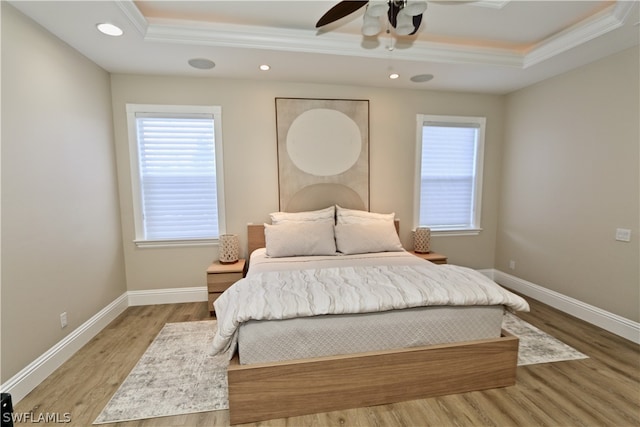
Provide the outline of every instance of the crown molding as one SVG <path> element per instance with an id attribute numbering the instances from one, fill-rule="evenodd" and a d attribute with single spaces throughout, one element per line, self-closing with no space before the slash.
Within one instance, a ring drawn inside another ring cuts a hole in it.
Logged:
<path id="1" fill-rule="evenodd" d="M 254 49 L 263 49 L 279 51 L 312 53 L 385 59 L 389 58 L 389 51 L 382 42 L 372 42 L 359 35 L 328 33 L 318 35 L 315 31 L 274 29 L 261 27 L 228 24 L 212 25 L 195 24 L 191 25 L 157 21 L 150 21 L 145 37 L 145 41 L 202 45 Z M 393 52 L 394 59 L 412 61 L 428 61 L 461 64 L 478 64 L 517 67 L 522 67 L 522 53 L 504 49 L 449 44 L 443 43 L 414 41 L 410 46 L 399 41 Z"/>
<path id="2" fill-rule="evenodd" d="M 133 0 L 115 0 L 122 12 L 143 37 L 144 41 L 225 47 L 350 56 L 381 59 L 387 59 L 390 53 L 381 41 L 376 42 L 356 34 L 322 33 L 310 30 L 290 30 L 265 27 L 216 23 L 187 22 L 159 19 L 147 19 L 140 11 Z M 612 6 L 536 44 L 527 51 L 455 44 L 415 41 L 410 44 L 404 44 L 399 40 L 393 54 L 395 60 L 428 61 L 441 63 L 504 66 L 524 69 L 547 60 L 622 26 L 635 2 L 630 1 L 617 1 Z M 512 0 L 488 0 L 478 2 L 480 6 L 500 9 Z"/>
<path id="3" fill-rule="evenodd" d="M 122 11 L 129 21 L 136 29 L 140 35 L 144 37 L 147 31 L 148 26 L 148 22 L 145 16 L 141 12 L 136 5 L 133 0 L 114 0 L 119 9 Z"/>
<path id="4" fill-rule="evenodd" d="M 544 40 L 536 45 L 524 55 L 523 68 L 527 68 L 556 56 L 602 35 L 621 27 L 625 22 L 634 4 L 632 1 L 617 1 L 612 5 L 600 12 L 568 28 L 563 31 Z"/>

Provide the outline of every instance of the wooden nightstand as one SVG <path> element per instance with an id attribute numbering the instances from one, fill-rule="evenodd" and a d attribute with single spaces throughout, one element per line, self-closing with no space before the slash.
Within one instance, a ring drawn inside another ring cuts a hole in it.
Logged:
<path id="1" fill-rule="evenodd" d="M 433 262 L 431 263 L 440 264 L 447 264 L 447 256 L 433 252 L 425 253 L 416 253 L 415 251 L 411 251 L 410 253 L 421 258 Z"/>
<path id="2" fill-rule="evenodd" d="M 227 289 L 236 282 L 244 277 L 245 271 L 245 259 L 239 259 L 236 263 L 230 264 L 223 264 L 215 260 L 208 268 L 207 273 L 208 301 L 208 306 L 211 316 L 215 315 L 213 304 L 216 299 Z"/>

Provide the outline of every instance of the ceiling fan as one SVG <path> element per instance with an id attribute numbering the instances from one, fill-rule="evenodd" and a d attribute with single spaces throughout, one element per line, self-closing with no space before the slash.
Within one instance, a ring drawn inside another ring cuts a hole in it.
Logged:
<path id="1" fill-rule="evenodd" d="M 390 24 L 398 35 L 414 35 L 418 30 L 422 21 L 423 15 L 427 7 L 427 1 L 421 0 L 379 0 L 357 1 L 346 0 L 348 1 L 341 1 L 331 8 L 320 18 L 316 24 L 316 29 L 336 21 L 353 13 L 365 6 L 368 6 L 364 16 L 363 27 L 363 34 L 366 36 L 373 36 L 379 33 L 382 29 L 379 18 L 386 13 Z M 438 3 L 451 4 L 469 3 L 469 1 L 442 1 Z"/>
<path id="2" fill-rule="evenodd" d="M 379 17 L 386 13 L 389 22 L 399 35 L 412 35 L 417 32 L 422 21 L 422 14 L 427 6 L 427 1 L 387 0 L 380 1 L 373 0 L 369 1 L 341 1 L 326 12 L 319 20 L 316 25 L 316 29 L 336 21 L 358 10 L 366 5 L 368 10 L 365 13 L 363 24 L 363 34 L 366 36 L 372 36 L 378 34 L 382 28 L 379 21 Z"/>

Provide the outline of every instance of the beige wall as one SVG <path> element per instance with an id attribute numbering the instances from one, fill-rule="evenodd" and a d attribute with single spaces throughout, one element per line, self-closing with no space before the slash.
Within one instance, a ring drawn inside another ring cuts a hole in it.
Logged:
<path id="1" fill-rule="evenodd" d="M 640 119 L 639 56 L 637 47 L 515 93 L 508 96 L 499 223 L 497 239 L 496 268 L 552 290 L 632 320 L 639 321 L 640 289 L 639 268 L 640 260 L 639 163 Z M 614 241 L 615 231 L 618 227 L 632 229 L 631 243 Z M 515 270 L 508 269 L 510 259 L 516 262 Z"/>
<path id="2" fill-rule="evenodd" d="M 2 1 L 2 101 L 2 213 L 2 296 L 1 300 L 2 376 L 4 382 L 126 291 L 115 171 L 109 77 L 107 73 L 26 18 L 6 3 Z M 67 311 L 69 324 L 61 330 L 59 314 Z"/>
<path id="3" fill-rule="evenodd" d="M 126 291 L 205 286 L 204 269 L 218 255 L 215 247 L 136 249 L 134 239 L 125 103 L 140 103 L 221 105 L 223 120 L 227 231 L 240 234 L 246 246 L 246 223 L 266 221 L 268 213 L 278 209 L 277 159 L 274 97 L 345 98 L 370 100 L 371 211 L 396 213 L 401 221 L 401 237 L 406 247 L 410 247 L 413 213 L 415 136 L 415 114 L 474 115 L 487 117 L 481 235 L 463 237 L 433 237 L 433 249 L 448 254 L 451 262 L 475 268 L 496 268 L 638 322 L 639 198 L 638 177 L 638 52 L 630 50 L 505 97 L 460 93 L 252 81 L 108 74 L 2 2 L 2 351 L 2 378 L 3 382 Z M 614 242 L 615 227 L 632 228 L 632 243 Z M 69 315 L 69 328 L 60 330 L 58 315 L 65 310 Z M 509 260 L 516 261 L 516 270 L 508 270 Z"/>
<path id="4" fill-rule="evenodd" d="M 413 217 L 413 204 L 416 113 L 487 116 L 482 234 L 470 237 L 437 237 L 433 239 L 433 249 L 446 252 L 454 262 L 476 268 L 491 268 L 494 262 L 499 170 L 501 155 L 503 119 L 503 97 L 497 96 L 340 86 L 194 78 L 118 75 L 112 75 L 113 109 L 122 215 L 123 237 L 126 258 L 128 289 L 133 290 L 197 286 L 205 286 L 205 268 L 217 255 L 217 248 L 137 249 L 133 242 L 134 234 L 125 107 L 125 103 L 208 104 L 222 106 L 227 232 L 241 234 L 243 247 L 246 247 L 246 223 L 267 221 L 269 212 L 278 210 L 278 190 L 275 118 L 275 97 L 284 97 L 370 99 L 370 138 L 371 210 L 379 212 L 395 212 L 400 219 L 402 239 L 406 247 L 412 246 L 411 232 Z"/>

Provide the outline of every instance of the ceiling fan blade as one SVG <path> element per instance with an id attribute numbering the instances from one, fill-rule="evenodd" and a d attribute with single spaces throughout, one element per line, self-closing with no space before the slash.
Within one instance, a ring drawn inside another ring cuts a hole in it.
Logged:
<path id="1" fill-rule="evenodd" d="M 394 28 L 396 28 L 397 24 L 397 16 L 401 9 L 398 4 L 397 5 L 395 1 L 391 1 L 389 4 L 389 8 L 387 14 L 389 22 L 392 26 Z"/>
<path id="2" fill-rule="evenodd" d="M 367 4 L 368 0 L 366 1 L 342 1 L 337 4 L 330 9 L 320 18 L 316 24 L 316 28 L 318 28 L 338 20 L 356 11 Z"/>
<path id="3" fill-rule="evenodd" d="M 419 15 L 413 16 L 413 24 L 415 29 L 408 35 L 414 35 L 418 30 L 422 21 L 423 15 L 421 14 Z"/>

